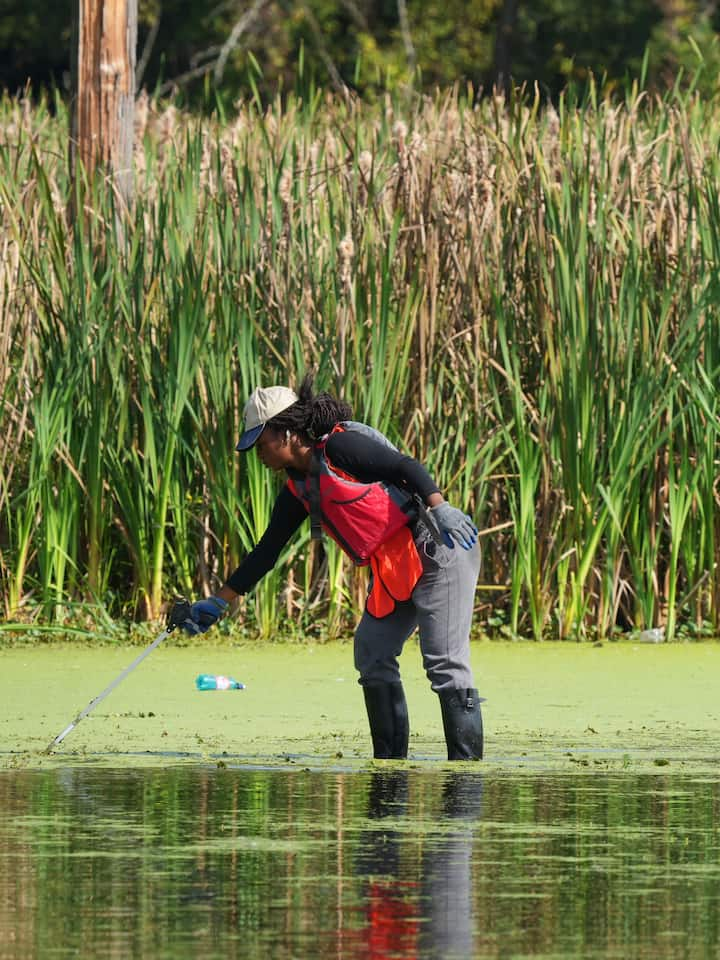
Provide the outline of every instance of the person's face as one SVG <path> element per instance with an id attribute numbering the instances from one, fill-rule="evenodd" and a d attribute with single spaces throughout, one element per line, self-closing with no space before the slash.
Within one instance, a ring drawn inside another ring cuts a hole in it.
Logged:
<path id="1" fill-rule="evenodd" d="M 277 471 L 285 469 L 293 463 L 293 447 L 284 433 L 267 427 L 262 432 L 255 445 L 255 450 L 262 464 L 272 470 Z"/>

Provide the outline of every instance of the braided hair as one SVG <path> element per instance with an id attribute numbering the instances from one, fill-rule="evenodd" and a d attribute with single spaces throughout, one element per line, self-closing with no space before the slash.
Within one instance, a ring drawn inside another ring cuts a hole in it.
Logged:
<path id="1" fill-rule="evenodd" d="M 324 392 L 317 394 L 313 393 L 314 376 L 308 373 L 303 379 L 297 391 L 298 399 L 294 404 L 268 421 L 266 426 L 281 432 L 289 431 L 296 434 L 307 443 L 312 444 L 331 431 L 337 423 L 352 418 L 352 408 L 346 403 Z"/>

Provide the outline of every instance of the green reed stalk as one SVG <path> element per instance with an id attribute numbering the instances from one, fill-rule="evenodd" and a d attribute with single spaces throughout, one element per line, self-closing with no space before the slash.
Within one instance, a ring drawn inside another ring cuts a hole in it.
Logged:
<path id="1" fill-rule="evenodd" d="M 537 426 L 537 414 L 521 386 L 518 358 L 508 337 L 508 329 L 514 321 L 500 306 L 497 317 L 503 376 L 500 383 L 494 384 L 497 415 L 505 442 L 506 455 L 511 464 L 507 493 L 515 538 L 515 550 L 512 565 L 509 620 L 511 633 L 515 638 L 519 635 L 521 604 L 523 597 L 527 600 L 533 637 L 537 640 L 541 640 L 547 612 L 544 607 L 546 597 L 542 581 L 543 572 L 539 563 L 536 529 L 536 502 L 539 495 L 542 475 L 542 453 L 533 425 Z"/>

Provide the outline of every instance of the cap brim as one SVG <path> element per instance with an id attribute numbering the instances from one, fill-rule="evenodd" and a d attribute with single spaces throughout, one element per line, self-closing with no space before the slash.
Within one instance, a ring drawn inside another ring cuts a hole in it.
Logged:
<path id="1" fill-rule="evenodd" d="M 246 451 L 252 448 L 263 431 L 265 424 L 260 424 L 260 425 L 245 431 L 240 438 L 240 439 L 236 446 L 236 451 Z"/>

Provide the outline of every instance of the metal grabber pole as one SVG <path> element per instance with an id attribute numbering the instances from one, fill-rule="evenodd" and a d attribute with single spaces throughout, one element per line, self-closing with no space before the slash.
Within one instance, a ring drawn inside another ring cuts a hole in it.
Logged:
<path id="1" fill-rule="evenodd" d="M 45 750 L 44 754 L 50 754 L 54 747 L 58 746 L 80 721 L 90 713 L 163 641 L 167 638 L 174 628 L 191 619 L 190 602 L 182 598 L 178 598 L 174 602 L 168 616 L 166 628 L 157 638 L 136 657 L 134 661 L 119 674 L 107 687 L 86 706 L 64 730 L 55 737 Z"/>

